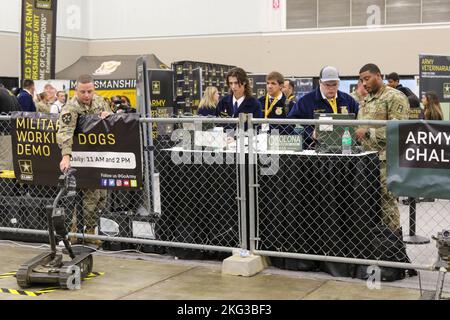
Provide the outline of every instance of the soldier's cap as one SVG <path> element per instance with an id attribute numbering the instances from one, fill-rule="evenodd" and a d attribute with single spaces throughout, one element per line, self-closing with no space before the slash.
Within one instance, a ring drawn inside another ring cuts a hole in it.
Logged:
<path id="1" fill-rule="evenodd" d="M 338 81 L 340 80 L 338 71 L 335 67 L 329 66 L 325 66 L 327 67 L 322 68 L 320 72 L 320 80 L 324 82 L 327 81 Z"/>

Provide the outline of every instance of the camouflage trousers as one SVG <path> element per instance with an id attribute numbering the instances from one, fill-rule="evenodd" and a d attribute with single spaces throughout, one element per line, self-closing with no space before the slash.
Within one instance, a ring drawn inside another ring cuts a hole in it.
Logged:
<path id="1" fill-rule="evenodd" d="M 12 148 L 11 136 L 9 135 L 0 135 L 0 170 L 13 170 Z"/>
<path id="2" fill-rule="evenodd" d="M 83 205 L 83 209 L 84 225 L 89 229 L 94 229 L 98 224 L 99 215 L 98 217 L 99 211 L 100 211 L 106 208 L 107 190 L 101 189 L 82 189 L 83 193 L 83 197 L 82 199 Z"/>
<path id="3" fill-rule="evenodd" d="M 392 193 L 388 191 L 387 186 L 387 178 L 386 161 L 380 161 L 380 172 L 381 194 L 382 220 L 384 224 L 388 225 L 392 230 L 396 230 L 400 228 L 400 215 L 399 211 L 396 197 Z"/>

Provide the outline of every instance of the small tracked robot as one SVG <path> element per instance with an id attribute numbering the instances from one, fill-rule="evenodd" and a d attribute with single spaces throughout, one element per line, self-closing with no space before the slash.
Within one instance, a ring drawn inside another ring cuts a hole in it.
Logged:
<path id="1" fill-rule="evenodd" d="M 58 207 L 59 200 L 70 201 L 74 201 L 76 194 L 76 181 L 74 175 L 76 169 L 70 169 L 60 176 L 58 186 L 60 190 L 52 205 L 46 206 L 50 246 L 50 252 L 45 252 L 28 261 L 20 266 L 16 275 L 18 285 L 22 288 L 26 288 L 38 284 L 51 284 L 66 289 L 80 289 L 81 285 L 81 280 L 85 278 L 92 272 L 93 264 L 92 249 L 85 247 L 81 247 L 76 250 L 72 248 L 68 238 L 68 233 L 65 224 L 65 215 L 63 207 Z M 64 243 L 65 249 L 62 254 L 57 252 L 56 245 L 61 241 Z M 63 261 L 63 253 L 68 254 L 72 260 Z"/>

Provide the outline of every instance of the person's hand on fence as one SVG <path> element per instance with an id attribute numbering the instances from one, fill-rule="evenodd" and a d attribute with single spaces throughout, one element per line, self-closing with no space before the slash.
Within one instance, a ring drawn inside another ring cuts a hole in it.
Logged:
<path id="1" fill-rule="evenodd" d="M 106 118 L 112 113 L 108 111 L 102 111 L 99 116 L 100 116 L 101 119 L 105 119 Z"/>
<path id="2" fill-rule="evenodd" d="M 355 132 L 356 139 L 360 141 L 361 140 L 364 138 L 366 133 L 368 129 L 364 128 L 358 128 Z"/>

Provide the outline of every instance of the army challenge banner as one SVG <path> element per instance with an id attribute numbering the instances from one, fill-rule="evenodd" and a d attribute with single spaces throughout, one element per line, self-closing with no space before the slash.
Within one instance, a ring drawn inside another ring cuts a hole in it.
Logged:
<path id="1" fill-rule="evenodd" d="M 106 188 L 128 190 L 139 189 L 142 184 L 142 167 L 139 126 L 139 115 L 133 114 L 120 113 L 111 115 L 103 120 L 97 115 L 87 115 L 79 117 L 73 140 L 73 146 L 71 166 L 77 170 L 76 176 L 77 187 L 84 188 Z M 12 140 L 14 173 L 19 182 L 36 185 L 56 186 L 61 173 L 59 167 L 62 156 L 56 140 L 56 133 L 58 129 L 58 115 L 28 112 L 13 112 L 12 117 Z"/>
<path id="2" fill-rule="evenodd" d="M 387 179 L 388 189 L 398 196 L 421 197 L 429 198 L 450 199 L 450 121 L 389 121 L 387 128 L 387 171 L 388 175 Z"/>
<path id="3" fill-rule="evenodd" d="M 420 87 L 421 95 L 428 91 L 434 91 L 437 93 L 440 102 L 450 102 L 450 56 L 434 55 L 419 55 L 420 67 Z"/>
<path id="4" fill-rule="evenodd" d="M 21 79 L 25 79 L 42 80 L 55 78 L 55 60 L 56 38 L 56 16 L 57 0 L 22 0 L 21 40 Z"/>

